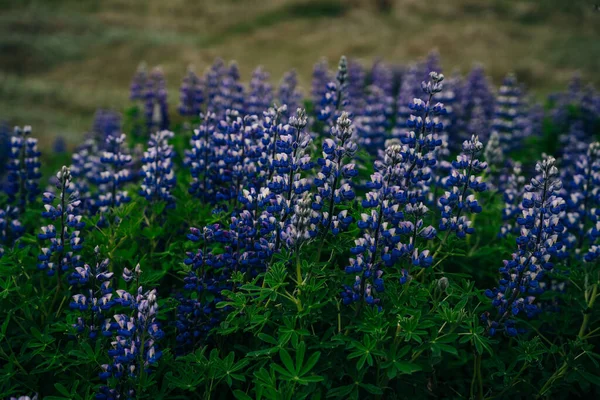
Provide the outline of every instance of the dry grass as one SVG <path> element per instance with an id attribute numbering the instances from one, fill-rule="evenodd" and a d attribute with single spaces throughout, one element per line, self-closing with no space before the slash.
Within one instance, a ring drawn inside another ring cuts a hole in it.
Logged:
<path id="1" fill-rule="evenodd" d="M 379 57 L 395 63 L 406 63 L 422 57 L 433 48 L 439 48 L 445 69 L 465 71 L 476 61 L 482 62 L 496 82 L 508 71 L 514 71 L 540 96 L 564 86 L 573 72 L 578 70 L 590 81 L 600 84 L 600 16 L 587 0 L 453 0 L 438 1 L 395 0 L 390 12 L 380 12 L 375 6 L 376 0 L 193 0 L 107 0 L 92 3 L 69 0 L 46 2 L 39 0 L 21 1 L 11 0 L 0 7 L 0 117 L 19 124 L 29 123 L 47 140 L 62 134 L 73 144 L 88 127 L 95 107 L 123 108 L 126 104 L 129 79 L 140 61 L 162 65 L 166 73 L 174 102 L 179 81 L 188 64 L 194 64 L 200 72 L 217 56 L 238 61 L 245 79 L 257 64 L 264 65 L 276 81 L 288 69 L 297 68 L 303 84 L 307 88 L 313 63 L 323 56 L 333 61 L 343 54 L 369 62 Z"/>

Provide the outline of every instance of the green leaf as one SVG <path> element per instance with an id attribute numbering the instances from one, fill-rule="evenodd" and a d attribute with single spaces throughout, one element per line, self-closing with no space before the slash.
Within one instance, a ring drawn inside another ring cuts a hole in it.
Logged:
<path id="1" fill-rule="evenodd" d="M 368 392 L 372 394 L 380 395 L 383 394 L 383 390 L 377 386 L 376 386 L 372 384 L 360 384 L 360 387 L 364 389 Z"/>
<path id="2" fill-rule="evenodd" d="M 296 375 L 296 371 L 294 367 L 294 364 L 290 355 L 285 349 L 281 349 L 279 353 L 280 358 L 283 363 L 287 369 L 292 375 Z"/>
<path id="3" fill-rule="evenodd" d="M 308 373 L 315 365 L 318 361 L 320 357 L 321 353 L 319 352 L 314 352 L 309 358 L 306 363 L 302 368 L 300 372 L 300 375 L 304 375 Z"/>
<path id="4" fill-rule="evenodd" d="M 600 386 L 600 377 L 581 370 L 576 371 L 586 380 L 594 385 L 599 386 Z"/>
<path id="5" fill-rule="evenodd" d="M 439 343 L 434 344 L 441 349 L 443 351 L 449 353 L 453 355 L 458 356 L 458 351 L 455 347 L 445 344 Z"/>
<path id="6" fill-rule="evenodd" d="M 233 393 L 234 397 L 239 400 L 251 400 L 253 399 L 244 392 L 238 389 L 237 389 L 233 391 Z"/>

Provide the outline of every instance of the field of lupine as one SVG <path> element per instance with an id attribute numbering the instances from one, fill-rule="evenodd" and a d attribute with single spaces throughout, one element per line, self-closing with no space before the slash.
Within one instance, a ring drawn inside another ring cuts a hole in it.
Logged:
<path id="1" fill-rule="evenodd" d="M 53 149 L 38 149 L 35 127 L 2 128 L 0 139 L 2 189 L 0 207 L 0 398 L 37 399 L 417 399 L 591 398 L 600 394 L 600 313 L 596 304 L 600 274 L 600 94 L 575 77 L 567 89 L 550 97 L 544 104 L 535 104 L 515 76 L 508 74 L 500 87 L 493 87 L 481 66 L 475 66 L 467 76 L 444 76 L 435 52 L 424 61 L 402 67 L 379 62 L 369 67 L 343 57 L 333 72 L 324 60 L 315 66 L 310 94 L 301 93 L 293 70 L 273 87 L 268 72 L 258 67 L 245 86 L 235 65 L 218 60 L 201 76 L 190 69 L 183 79 L 176 113 L 160 69 L 139 68 L 130 87 L 132 106 L 122 114 L 101 109 L 82 144 L 70 155 L 59 141 Z"/>

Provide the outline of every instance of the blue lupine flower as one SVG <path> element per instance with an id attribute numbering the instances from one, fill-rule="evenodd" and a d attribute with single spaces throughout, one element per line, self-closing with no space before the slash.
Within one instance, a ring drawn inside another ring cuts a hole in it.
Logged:
<path id="1" fill-rule="evenodd" d="M 117 334 L 108 353 L 113 362 L 101 366 L 103 372 L 98 375 L 103 380 L 108 380 L 115 387 L 106 386 L 101 388 L 97 398 L 112 393 L 130 398 L 135 398 L 135 389 L 141 372 L 150 373 L 162 355 L 157 343 L 164 337 L 164 333 L 161 329 L 157 319 L 158 307 L 156 289 L 144 292 L 143 287 L 137 286 L 137 295 L 133 296 L 124 290 L 117 290 L 118 298 L 115 302 L 125 307 L 129 307 L 132 315 L 124 314 L 118 314 L 114 316 L 114 322 L 106 321 L 105 324 L 110 328 L 103 330 L 107 332 L 112 331 Z M 139 276 L 139 268 L 136 268 Z"/>
<path id="2" fill-rule="evenodd" d="M 204 101 L 203 84 L 202 80 L 195 74 L 193 67 L 189 66 L 187 72 L 182 81 L 180 88 L 180 103 L 178 108 L 180 115 L 198 117 L 201 111 L 201 107 Z"/>
<path id="3" fill-rule="evenodd" d="M 498 132 L 505 153 L 518 146 L 526 134 L 526 122 L 525 107 L 522 100 L 522 94 L 514 75 L 506 76 L 500 89 L 496 101 L 496 107 L 492 124 L 492 132 Z"/>
<path id="4" fill-rule="evenodd" d="M 143 63 L 139 65 L 130 85 L 130 100 L 135 101 L 140 101 L 144 100 L 144 91 L 146 90 L 147 82 L 147 76 L 146 67 Z"/>
<path id="5" fill-rule="evenodd" d="M 108 271 L 109 260 L 100 258 L 100 250 L 97 246 L 94 250 L 96 258 L 96 263 L 93 267 L 87 264 L 81 266 L 75 267 L 75 271 L 70 274 L 68 278 L 70 286 L 79 288 L 80 293 L 73 296 L 70 305 L 71 309 L 82 312 L 73 326 L 79 335 L 84 335 L 95 340 L 100 332 L 104 336 L 112 336 L 111 329 L 110 319 L 106 312 L 117 304 L 113 298 L 113 290 L 110 286 L 111 280 L 113 273 Z"/>
<path id="6" fill-rule="evenodd" d="M 215 152 L 214 133 L 216 129 L 216 114 L 209 112 L 201 116 L 202 121 L 198 129 L 195 129 L 192 137 L 190 141 L 191 148 L 185 152 L 186 156 L 185 160 L 185 164 L 190 170 L 192 181 L 189 188 L 189 193 L 203 198 L 204 202 L 211 200 L 211 195 L 215 190 L 212 180 L 211 170 L 209 168 L 213 160 L 213 156 Z"/>
<path id="7" fill-rule="evenodd" d="M 320 115 L 322 107 L 321 102 L 325 95 L 327 90 L 328 83 L 332 81 L 332 77 L 329 71 L 328 63 L 326 59 L 321 59 L 314 67 L 312 76 L 311 95 L 312 101 L 315 107 L 316 115 Z"/>
<path id="8" fill-rule="evenodd" d="M 287 106 L 287 109 L 291 111 L 296 110 L 300 107 L 302 100 L 302 94 L 298 87 L 297 74 L 295 70 L 293 70 L 286 73 L 283 77 L 279 86 L 278 93 L 278 98 L 279 104 Z M 287 121 L 287 116 L 282 116 L 284 124 Z"/>
<path id="9" fill-rule="evenodd" d="M 121 116 L 116 112 L 110 110 L 98 109 L 95 113 L 92 127 L 91 136 L 101 148 L 103 147 L 108 137 L 117 135 L 121 133 Z"/>
<path id="10" fill-rule="evenodd" d="M 522 213 L 521 200 L 525 191 L 525 178 L 522 174 L 522 165 L 518 162 L 511 162 L 509 166 L 510 173 L 504 172 L 505 177 L 501 176 L 501 188 L 503 188 L 503 198 L 505 204 L 502 213 L 503 224 L 499 233 L 499 237 L 504 237 L 509 234 L 519 235 L 520 229 L 515 219 Z"/>
<path id="11" fill-rule="evenodd" d="M 142 159 L 143 165 L 140 174 L 143 179 L 139 193 L 149 201 L 165 201 L 168 207 L 175 207 L 175 199 L 171 192 L 176 183 L 176 178 L 173 169 L 173 163 L 174 151 L 173 146 L 168 143 L 174 136 L 173 132 L 169 131 L 160 131 L 152 134 L 148 143 L 148 149 L 144 154 Z"/>
<path id="12" fill-rule="evenodd" d="M 335 206 L 354 198 L 354 192 L 350 184 L 353 176 L 355 176 L 356 165 L 349 162 L 357 151 L 357 146 L 354 136 L 354 128 L 347 112 L 342 112 L 335 126 L 329 131 L 333 138 L 328 138 L 323 141 L 323 157 L 318 160 L 321 170 L 314 179 L 314 183 L 317 188 L 317 193 L 313 199 L 313 209 L 319 212 L 319 218 L 313 222 L 322 226 L 322 232 L 326 235 L 331 227 L 333 233 L 346 229 L 351 221 L 348 217 L 347 210 L 337 212 Z"/>
<path id="13" fill-rule="evenodd" d="M 551 156 L 536 164 L 536 170 L 539 174 L 537 178 L 532 178 L 523 196 L 522 215 L 517 221 L 521 228 L 521 235 L 517 240 L 517 250 L 512 256 L 512 260 L 505 260 L 500 272 L 501 276 L 498 287 L 491 290 L 486 290 L 485 295 L 492 300 L 492 304 L 498 311 L 497 318 L 492 318 L 487 314 L 482 315 L 482 319 L 487 325 L 488 332 L 491 336 L 501 330 L 509 336 L 514 336 L 519 333 L 512 318 L 523 313 L 529 318 L 536 316 L 540 309 L 535 303 L 536 299 L 544 290 L 542 283 L 547 272 L 552 270 L 554 266 L 551 259 L 561 248 L 560 236 L 566 231 L 560 217 L 566 207 L 565 201 L 558 195 L 562 187 L 559 172 L 555 165 L 556 160 Z"/>
<path id="14" fill-rule="evenodd" d="M 269 74 L 261 67 L 259 67 L 254 70 L 249 86 L 248 94 L 244 106 L 245 113 L 249 115 L 260 115 L 265 110 L 273 105 L 274 95 L 272 86 L 269 82 Z"/>
<path id="15" fill-rule="evenodd" d="M 0 208 L 0 259 L 5 252 L 5 248 L 9 248 L 24 234 L 25 230 L 19 219 L 20 214 L 18 208 L 8 205 L 4 209 Z"/>
<path id="16" fill-rule="evenodd" d="M 106 212 L 110 208 L 116 207 L 131 200 L 127 192 L 122 190 L 122 187 L 128 182 L 132 180 L 132 176 L 130 169 L 132 157 L 125 152 L 126 135 L 122 135 L 110 136 L 106 139 L 105 150 L 102 154 L 100 160 L 102 166 L 102 170 L 99 175 L 95 177 L 95 183 L 99 186 L 99 191 L 92 205 L 97 211 Z"/>
<path id="17" fill-rule="evenodd" d="M 50 224 L 42 227 L 38 238 L 48 244 L 41 249 L 41 253 L 38 257 L 38 269 L 46 271 L 49 277 L 57 273 L 60 279 L 61 275 L 82 265 L 80 257 L 77 253 L 82 249 L 83 238 L 81 234 L 82 230 L 85 226 L 79 209 L 81 202 L 75 189 L 70 171 L 67 167 L 63 166 L 56 176 L 57 180 L 58 195 L 46 191 L 43 196 L 44 209 L 42 216 L 50 220 Z"/>
<path id="18" fill-rule="evenodd" d="M 463 154 L 458 156 L 456 161 L 452 162 L 452 173 L 441 182 L 447 188 L 445 193 L 439 200 L 439 204 L 441 211 L 441 218 L 439 229 L 442 231 L 454 232 L 458 238 L 465 238 L 466 234 L 472 234 L 475 230 L 470 226 L 471 222 L 466 214 L 467 212 L 474 213 L 480 213 L 482 209 L 477 200 L 474 193 L 486 191 L 487 187 L 482 177 L 476 175 L 482 173 L 487 167 L 487 163 L 479 161 L 476 157 L 483 149 L 483 145 L 479 140 L 477 136 L 473 136 L 471 140 L 463 142 Z"/>
<path id="19" fill-rule="evenodd" d="M 13 135 L 10 139 L 10 151 L 7 165 L 8 177 L 5 189 L 8 196 L 8 202 L 18 207 L 20 213 L 24 212 L 28 204 L 33 203 L 40 192 L 39 187 L 39 180 L 41 177 L 39 156 L 42 154 L 38 151 L 37 144 L 37 139 L 29 137 L 31 130 L 31 126 L 26 126 L 22 129 L 19 127 L 15 127 Z"/>
<path id="20" fill-rule="evenodd" d="M 149 77 L 146 82 L 146 86 L 144 94 L 144 109 L 146 125 L 149 132 L 156 130 L 167 130 L 170 124 L 167 99 L 167 91 L 165 78 L 162 69 L 157 67 L 152 70 Z"/>

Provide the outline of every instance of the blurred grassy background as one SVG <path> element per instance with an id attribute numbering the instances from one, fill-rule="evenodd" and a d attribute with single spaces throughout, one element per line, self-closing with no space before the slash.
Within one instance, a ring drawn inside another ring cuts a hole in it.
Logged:
<path id="1" fill-rule="evenodd" d="M 574 71 L 580 71 L 585 80 L 600 84 L 600 15 L 590 0 L 218 0 L 3 0 L 0 4 L 0 118 L 15 124 L 30 124 L 41 141 L 48 141 L 59 135 L 75 145 L 89 125 L 97 107 L 123 109 L 127 104 L 129 81 L 139 62 L 162 66 L 168 79 L 171 105 L 175 105 L 178 98 L 177 88 L 188 64 L 194 64 L 200 74 L 216 57 L 238 60 L 244 81 L 256 65 L 265 65 L 275 83 L 288 69 L 297 68 L 306 94 L 309 90 L 311 67 L 322 56 L 327 57 L 332 65 L 343 54 L 369 62 L 377 58 L 401 65 L 423 57 L 433 48 L 438 48 L 446 73 L 456 69 L 466 72 L 475 61 L 482 62 L 496 83 L 509 71 L 513 71 L 540 97 L 564 87 Z M 378 4 L 390 3 L 383 12 Z"/>

